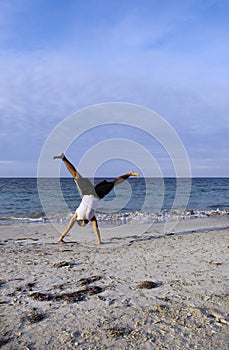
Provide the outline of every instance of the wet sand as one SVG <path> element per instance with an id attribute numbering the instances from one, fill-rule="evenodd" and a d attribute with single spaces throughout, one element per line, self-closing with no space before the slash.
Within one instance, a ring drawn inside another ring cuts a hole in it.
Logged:
<path id="1" fill-rule="evenodd" d="M 127 225 L 114 228 L 101 227 L 102 246 L 95 245 L 95 237 L 92 227 L 80 228 L 77 224 L 67 238 L 68 243 L 55 244 L 64 225 L 59 223 L 55 228 L 49 224 L 22 224 L 1 226 L 0 242 L 1 254 L 1 276 L 0 285 L 1 327 L 0 348 L 14 350 L 23 349 L 144 349 L 228 349 L 229 320 L 228 315 L 228 285 L 229 269 L 228 247 L 229 217 L 222 217 L 183 220 L 176 227 L 157 224 L 151 226 L 143 224 Z"/>

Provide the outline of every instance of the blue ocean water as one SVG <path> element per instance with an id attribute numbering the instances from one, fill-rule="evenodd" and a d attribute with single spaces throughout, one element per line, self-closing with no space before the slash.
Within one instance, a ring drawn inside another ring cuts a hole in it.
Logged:
<path id="1" fill-rule="evenodd" d="M 191 191 L 189 195 L 188 186 L 190 179 L 184 179 L 180 180 L 178 190 L 176 178 L 139 178 L 141 179 L 131 178 L 119 185 L 102 201 L 98 209 L 98 220 L 120 220 L 124 218 L 127 220 L 133 218 L 142 222 L 149 220 L 163 220 L 174 215 L 198 216 L 221 215 L 227 215 L 229 212 L 229 178 L 195 178 L 191 179 Z M 22 222 L 46 222 L 52 220 L 64 220 L 69 218 L 79 204 L 81 199 L 74 182 L 72 178 L 45 178 L 39 180 L 39 187 L 36 178 L 0 178 L 0 224 L 11 224 L 16 220 Z M 96 178 L 93 183 L 98 183 L 101 179 Z M 181 200 L 177 201 L 175 199 L 177 194 Z"/>

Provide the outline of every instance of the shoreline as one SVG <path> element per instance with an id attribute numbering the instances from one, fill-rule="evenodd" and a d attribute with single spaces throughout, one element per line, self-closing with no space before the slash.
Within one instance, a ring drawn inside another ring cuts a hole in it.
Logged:
<path id="1" fill-rule="evenodd" d="M 229 320 L 227 312 L 228 304 L 228 245 L 229 217 L 201 218 L 181 221 L 171 229 L 162 223 L 125 225 L 119 227 L 107 228 L 101 227 L 101 235 L 104 243 L 100 246 L 95 245 L 95 237 L 92 227 L 80 228 L 77 224 L 72 230 L 66 244 L 55 244 L 60 232 L 65 225 L 61 224 L 54 227 L 48 223 L 30 224 L 2 225 L 0 241 L 1 253 L 1 305 L 2 311 L 0 347 L 4 350 L 26 348 L 31 350 L 40 349 L 170 349 L 226 349 Z"/>
<path id="2" fill-rule="evenodd" d="M 219 208 L 212 210 L 203 210 L 197 209 L 193 210 L 189 209 L 183 210 L 168 210 L 145 212 L 137 211 L 129 212 L 103 213 L 97 210 L 97 219 L 99 223 L 106 227 L 108 225 L 112 227 L 117 226 L 128 224 L 157 223 L 164 223 L 174 221 L 178 221 L 191 219 L 204 218 L 209 218 L 229 216 L 229 212 L 226 210 L 220 210 Z M 53 213 L 49 215 L 44 215 L 44 213 L 36 212 L 30 217 L 10 216 L 4 216 L 0 217 L 0 227 L 3 225 L 26 224 L 30 224 L 49 223 L 55 225 L 55 223 L 68 222 L 74 214 L 74 212 L 62 213 Z"/>

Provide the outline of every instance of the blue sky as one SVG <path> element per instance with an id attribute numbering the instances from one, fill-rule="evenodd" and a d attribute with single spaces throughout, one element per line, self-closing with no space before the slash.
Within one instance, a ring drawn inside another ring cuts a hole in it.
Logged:
<path id="1" fill-rule="evenodd" d="M 76 111 L 91 105 L 107 102 L 126 102 L 141 105 L 155 111 L 165 118 L 176 131 L 184 144 L 189 156 L 193 176 L 229 176 L 229 170 L 229 39 L 229 27 L 228 20 L 229 2 L 225 0 L 166 0 L 162 1 L 150 0 L 86 0 L 0 0 L 0 176 L 36 176 L 38 159 L 44 142 L 57 124 Z M 111 136 L 112 129 L 94 131 L 93 144 Z M 148 138 L 143 135 L 140 143 L 152 152 Z M 159 151 L 154 155 L 163 169 L 163 154 Z M 168 176 L 174 174 L 170 168 L 165 166 L 163 173 Z M 101 175 L 110 175 L 114 169 L 107 167 Z M 87 149 L 87 138 L 84 138 L 81 151 Z M 120 161 L 120 171 L 125 170 Z M 119 131 L 117 137 L 124 137 Z M 81 161 L 76 155 L 74 161 Z M 129 135 L 131 139 L 136 139 L 134 135 Z"/>

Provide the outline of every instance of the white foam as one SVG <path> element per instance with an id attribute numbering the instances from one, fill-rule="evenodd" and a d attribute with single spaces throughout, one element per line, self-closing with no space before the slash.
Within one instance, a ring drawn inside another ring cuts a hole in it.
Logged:
<path id="1" fill-rule="evenodd" d="M 97 213 L 96 216 L 100 224 L 110 224 L 116 226 L 116 225 L 131 224 L 139 224 L 143 223 L 146 224 L 151 223 L 168 222 L 172 221 L 192 219 L 197 218 L 206 218 L 212 216 L 224 216 L 229 215 L 229 212 L 227 211 L 216 209 L 218 210 L 211 210 L 205 211 L 197 210 L 171 211 L 151 212 L 145 213 L 137 211 L 133 212 L 109 213 Z M 10 224 L 15 223 L 15 221 L 23 223 L 37 223 L 41 222 L 45 223 L 50 222 L 68 222 L 72 217 L 74 213 L 49 213 L 51 214 L 45 217 L 43 216 L 35 218 L 27 217 L 17 217 L 13 216 L 5 217 L 0 218 L 0 224 Z"/>

